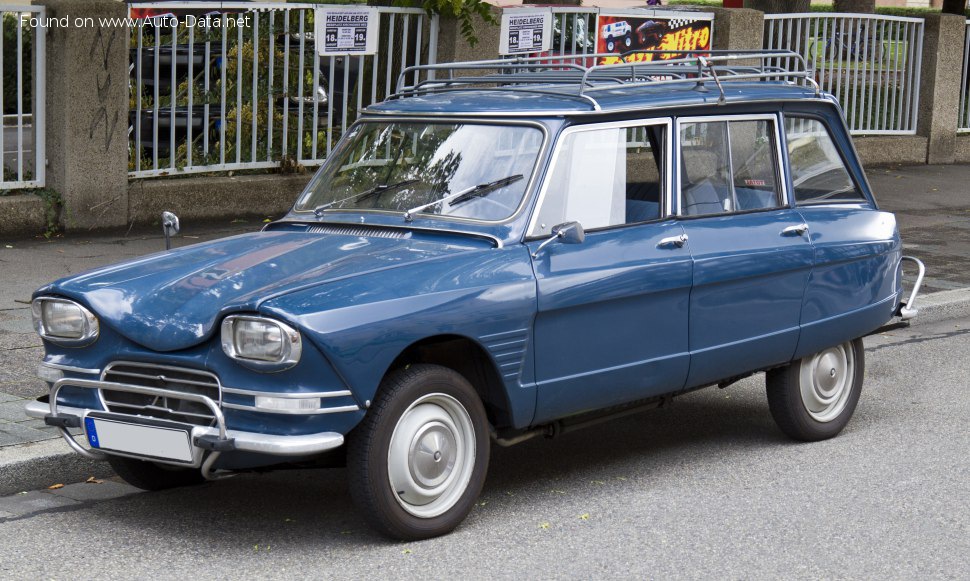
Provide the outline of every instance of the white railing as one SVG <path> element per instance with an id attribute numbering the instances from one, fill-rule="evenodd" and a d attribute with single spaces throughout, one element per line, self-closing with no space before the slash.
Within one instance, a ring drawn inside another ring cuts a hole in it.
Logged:
<path id="1" fill-rule="evenodd" d="M 923 19 L 861 14 L 836 14 L 810 13 L 765 15 L 764 48 L 792 50 L 804 55 L 822 89 L 836 96 L 842 105 L 852 134 L 916 134 L 924 25 Z"/>
<path id="2" fill-rule="evenodd" d="M 0 130 L 0 151 L 2 155 L 2 174 L 0 178 L 0 189 L 6 190 L 44 187 L 46 158 L 45 135 L 46 62 L 46 27 L 33 25 L 47 17 L 43 6 L 18 6 L 0 5 L 0 23 L 2 27 L 0 39 L 0 112 L 4 116 Z"/>
<path id="3" fill-rule="evenodd" d="M 968 63 L 970 63 L 970 20 L 966 20 L 966 27 L 965 42 L 963 50 L 963 58 L 960 99 L 958 113 L 958 123 L 957 128 L 958 132 L 970 132 L 970 79 L 968 79 Z"/>
<path id="4" fill-rule="evenodd" d="M 187 26 L 181 19 L 177 26 L 153 26 L 150 19 L 142 19 L 132 30 L 130 49 L 130 80 L 129 176 L 146 177 L 191 173 L 319 165 L 331 151 L 337 140 L 365 107 L 390 95 L 403 67 L 436 62 L 438 19 L 417 8 L 380 7 L 379 48 L 376 56 L 320 57 L 315 49 L 313 29 L 314 4 L 223 2 L 216 5 L 218 25 Z M 189 8 L 209 13 L 214 4 L 205 2 L 138 3 L 137 7 L 170 8 L 179 15 Z M 249 26 L 226 26 L 226 22 L 240 14 L 249 15 Z"/>

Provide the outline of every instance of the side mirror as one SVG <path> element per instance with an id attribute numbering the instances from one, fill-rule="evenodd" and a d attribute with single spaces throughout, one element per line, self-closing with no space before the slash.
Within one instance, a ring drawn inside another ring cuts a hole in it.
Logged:
<path id="1" fill-rule="evenodd" d="M 576 244 L 584 242 L 585 238 L 585 231 L 583 227 L 579 222 L 574 221 L 561 224 L 553 228 L 553 234 L 560 238 L 564 243 L 571 244 Z"/>
<path id="2" fill-rule="evenodd" d="M 579 222 L 574 221 L 558 225 L 552 228 L 552 236 L 541 243 L 532 255 L 533 260 L 537 258 L 542 249 L 553 242 L 558 240 L 568 244 L 577 244 L 582 243 L 585 239 L 585 230 Z"/>
<path id="3" fill-rule="evenodd" d="M 162 223 L 163 233 L 165 237 L 165 242 L 166 250 L 170 250 L 171 246 L 171 236 L 178 233 L 180 229 L 180 225 L 179 218 L 172 212 L 166 211 L 162 213 Z"/>

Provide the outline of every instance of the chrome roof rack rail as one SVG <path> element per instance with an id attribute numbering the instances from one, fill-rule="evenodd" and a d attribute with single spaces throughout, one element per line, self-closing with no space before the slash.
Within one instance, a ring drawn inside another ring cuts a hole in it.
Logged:
<path id="1" fill-rule="evenodd" d="M 697 91 L 706 91 L 705 83 L 712 82 L 720 91 L 719 103 L 725 103 L 724 83 L 732 81 L 786 82 L 810 86 L 819 97 L 820 88 L 804 56 L 796 52 L 785 50 L 761 50 L 731 51 L 715 50 L 693 51 L 637 50 L 622 54 L 606 53 L 511 58 L 411 66 L 402 70 L 398 78 L 397 89 L 388 99 L 473 88 L 508 90 L 554 95 L 561 98 L 575 98 L 587 102 L 596 110 L 600 110 L 599 104 L 590 93 L 622 89 L 663 85 L 692 84 Z M 594 64 L 604 58 L 619 59 L 620 63 Z M 571 85 L 578 87 L 576 93 L 565 92 L 561 89 Z M 414 75 L 415 83 L 405 84 L 409 75 Z M 423 72 L 426 80 L 418 80 Z M 472 74 L 460 75 L 461 70 Z M 437 77 L 447 72 L 443 79 Z"/>

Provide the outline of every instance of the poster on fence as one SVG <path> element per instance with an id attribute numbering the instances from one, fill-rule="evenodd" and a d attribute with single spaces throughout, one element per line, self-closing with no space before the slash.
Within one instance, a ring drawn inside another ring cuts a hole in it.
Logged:
<path id="1" fill-rule="evenodd" d="M 511 55 L 547 51 L 552 47 L 552 26 L 553 16 L 551 8 L 542 9 L 508 9 L 503 11 L 501 25 L 499 55 Z"/>
<path id="2" fill-rule="evenodd" d="M 601 57 L 598 64 L 611 64 L 623 62 L 647 62 L 655 60 L 667 60 L 683 56 L 679 51 L 697 51 L 710 50 L 713 36 L 713 14 L 709 13 L 669 11 L 622 11 L 601 13 L 597 20 L 597 31 L 596 52 L 601 54 L 612 53 L 616 56 Z M 638 53 L 629 55 L 625 60 L 621 58 L 626 52 L 653 50 L 675 51 L 665 54 Z"/>
<path id="3" fill-rule="evenodd" d="M 375 8 L 345 8 L 323 7 L 315 9 L 314 15 L 316 48 L 319 56 L 354 55 L 371 55 L 377 53 L 379 26 L 379 14 Z"/>

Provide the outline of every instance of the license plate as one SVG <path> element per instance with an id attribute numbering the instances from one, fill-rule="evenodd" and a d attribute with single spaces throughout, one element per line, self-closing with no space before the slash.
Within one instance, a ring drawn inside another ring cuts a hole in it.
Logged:
<path id="1" fill-rule="evenodd" d="M 190 463 L 194 459 L 189 428 L 167 427 L 138 424 L 90 416 L 85 418 L 85 430 L 89 443 L 93 448 L 110 451 L 114 451 L 154 458 Z"/>

